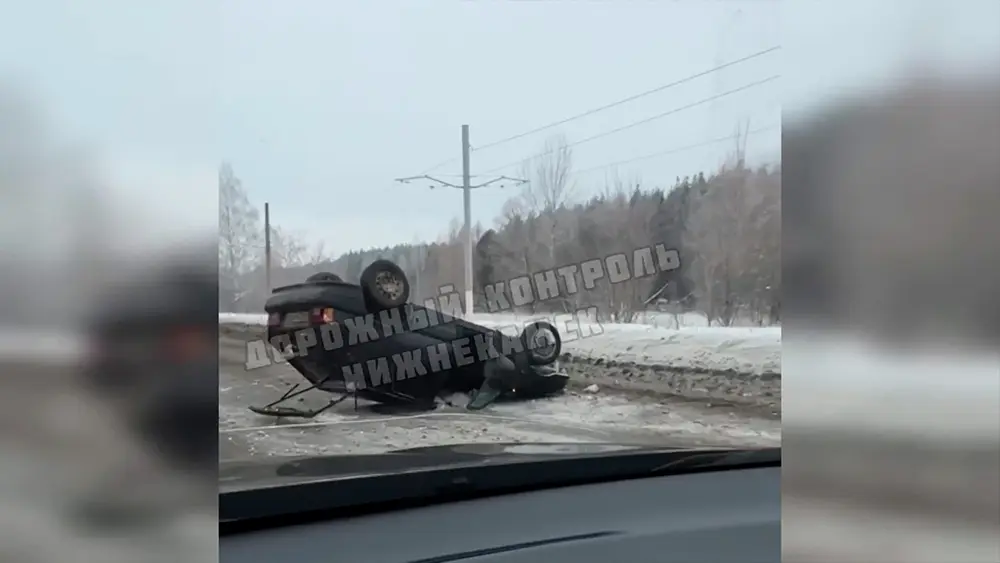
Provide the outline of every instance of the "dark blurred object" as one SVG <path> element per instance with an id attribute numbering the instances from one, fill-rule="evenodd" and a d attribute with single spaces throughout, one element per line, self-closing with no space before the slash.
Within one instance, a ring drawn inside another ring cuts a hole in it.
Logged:
<path id="1" fill-rule="evenodd" d="M 200 259 L 199 253 L 191 252 L 162 261 L 135 275 L 125 276 L 96 303 L 89 329 L 93 354 L 83 373 L 88 385 L 108 402 L 133 432 L 146 441 L 170 464 L 185 470 L 216 470 L 218 450 L 218 383 L 217 366 L 218 318 L 216 312 L 218 296 L 217 271 Z"/>
<path id="2" fill-rule="evenodd" d="M 996 353 L 1000 330 L 1000 86 L 997 76 L 941 76 L 922 75 L 820 112 L 804 121 L 786 125 L 783 152 L 783 272 L 787 312 L 783 329 L 783 561 L 1000 562 L 1000 365 Z"/>
<path id="3" fill-rule="evenodd" d="M 831 109 L 805 123 L 795 125 L 784 135 L 784 189 L 783 259 L 789 284 L 788 301 L 801 319 L 864 330 L 880 340 L 898 343 L 932 336 L 990 346 L 1000 342 L 1000 223 L 997 219 L 1000 208 L 1000 79 L 990 77 L 961 81 L 921 78 L 880 96 Z"/>

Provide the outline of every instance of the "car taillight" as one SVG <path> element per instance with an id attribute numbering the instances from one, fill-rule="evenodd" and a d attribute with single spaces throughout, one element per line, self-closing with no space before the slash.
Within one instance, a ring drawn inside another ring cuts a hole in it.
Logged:
<path id="1" fill-rule="evenodd" d="M 334 320 L 334 308 L 316 308 L 312 310 L 312 323 L 319 324 L 323 324 L 332 323 Z"/>
<path id="2" fill-rule="evenodd" d="M 267 324 L 269 326 L 279 326 L 281 317 L 280 313 L 270 313 L 268 317 Z"/>
<path id="3" fill-rule="evenodd" d="M 210 333 L 199 327 L 180 327 L 171 331 L 167 336 L 167 353 L 172 359 L 185 360 L 195 360 L 210 356 L 215 343 Z"/>

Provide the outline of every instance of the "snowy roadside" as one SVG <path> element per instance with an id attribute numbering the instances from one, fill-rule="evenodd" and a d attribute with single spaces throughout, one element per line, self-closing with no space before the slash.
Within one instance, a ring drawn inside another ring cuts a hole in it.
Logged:
<path id="1" fill-rule="evenodd" d="M 563 350 L 573 356 L 651 366 L 668 366 L 679 370 L 726 374 L 781 374 L 781 327 L 713 327 L 682 324 L 682 328 L 667 328 L 648 324 L 632 323 L 577 323 L 565 315 L 544 315 L 476 314 L 471 318 L 476 323 L 514 333 L 530 322 L 541 320 L 569 328 L 563 335 Z"/>
<path id="2" fill-rule="evenodd" d="M 570 357 L 603 362 L 613 362 L 625 365 L 664 366 L 680 371 L 726 375 L 741 374 L 781 378 L 781 327 L 760 328 L 685 326 L 678 330 L 643 324 L 605 324 L 585 328 L 592 333 L 583 339 L 572 334 L 564 335 L 564 350 Z M 69 361 L 81 359 L 83 353 L 84 335 L 64 329 L 29 332 L 22 330 L 4 330 L 0 326 L 0 356 Z M 558 320 L 542 316 L 522 317 L 497 314 L 473 316 L 473 320 L 485 326 L 501 328 L 507 331 L 518 330 L 533 319 Z M 219 323 L 229 325 L 258 326 L 266 325 L 266 316 L 262 314 L 219 313 Z"/>
<path id="3" fill-rule="evenodd" d="M 633 395 L 678 397 L 696 401 L 726 403 L 754 408 L 756 414 L 775 418 L 781 411 L 781 327 L 765 328 L 686 326 L 678 330 L 640 324 L 582 324 L 570 322 L 571 330 L 562 331 L 563 347 L 560 368 L 572 377 L 570 388 L 578 390 L 596 384 L 600 389 Z M 565 316 L 520 316 L 501 314 L 478 314 L 471 317 L 474 322 L 515 335 L 527 324 L 536 320 L 547 320 L 558 327 L 568 325 Z M 220 313 L 220 323 L 232 325 L 259 326 L 267 322 L 264 314 L 234 314 Z"/>
<path id="4" fill-rule="evenodd" d="M 730 372 L 694 369 L 682 350 L 659 351 L 668 362 L 679 358 L 680 369 L 651 363 L 632 368 L 621 359 L 608 361 L 568 341 L 561 366 L 572 378 L 565 394 L 542 400 L 492 405 L 488 412 L 470 413 L 463 408 L 467 398 L 455 397 L 454 404 L 426 414 L 397 416 L 375 415 L 367 404 L 357 410 L 346 402 L 304 424 L 263 418 L 248 411 L 246 405 L 276 398 L 288 385 L 300 382 L 301 377 L 289 366 L 281 363 L 255 370 L 244 370 L 246 341 L 263 335 L 264 315 L 220 314 L 220 458 L 237 459 L 250 457 L 379 452 L 408 447 L 476 442 L 598 442 L 701 446 L 722 445 L 780 445 L 780 395 L 750 409 L 745 408 L 761 396 L 743 397 L 743 402 L 713 399 L 721 393 L 705 392 L 706 377 L 738 381 Z M 592 335 L 588 345 L 611 358 L 616 346 L 627 352 L 629 337 L 666 338 L 666 346 L 676 348 L 677 341 L 666 336 L 677 331 L 655 329 L 659 334 L 628 325 L 605 325 L 601 334 Z M 703 363 L 719 352 L 721 339 L 710 331 L 695 329 L 705 340 L 700 349 L 695 338 L 684 343 L 688 352 L 699 352 Z M 509 324 L 510 319 L 476 317 L 475 323 L 518 331 L 522 325 Z M 752 360 L 744 357 L 734 364 L 732 355 L 740 346 L 729 346 L 730 358 L 717 360 L 717 365 L 745 365 Z M 640 343 L 658 360 L 653 342 Z M 745 375 L 760 381 L 763 368 Z M 306 406 L 315 401 L 321 405 L 325 397 L 304 399 Z"/>
<path id="5" fill-rule="evenodd" d="M 685 326 L 679 330 L 643 324 L 629 324 L 593 323 L 575 327 L 578 331 L 562 333 L 565 352 L 573 356 L 650 365 L 664 365 L 681 370 L 726 374 L 781 374 L 781 328 Z M 514 333 L 533 320 L 546 320 L 558 326 L 566 322 L 564 318 L 547 315 L 518 316 L 505 314 L 474 314 L 471 320 L 476 323 Z M 253 326 L 266 325 L 266 314 L 219 313 L 220 323 Z"/>

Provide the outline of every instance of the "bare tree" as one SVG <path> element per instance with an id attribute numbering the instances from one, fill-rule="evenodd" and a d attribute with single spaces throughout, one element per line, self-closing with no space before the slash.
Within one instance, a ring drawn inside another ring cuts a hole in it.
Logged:
<path id="1" fill-rule="evenodd" d="M 531 224 L 535 219 L 533 215 L 529 215 L 525 201 L 520 195 L 505 201 L 502 209 L 501 216 L 497 221 L 497 229 L 488 235 L 488 240 L 479 246 L 480 262 L 488 262 L 490 271 L 489 282 L 500 282 L 531 273 L 534 265 L 531 253 L 532 243 Z M 502 286 L 506 299 L 510 302 L 510 287 L 506 283 Z M 485 286 L 480 283 L 480 290 Z"/>
<path id="2" fill-rule="evenodd" d="M 689 216 L 685 231 L 686 254 L 692 266 L 691 275 L 697 300 L 710 324 L 719 317 L 721 307 L 719 301 L 727 299 L 730 284 L 729 257 L 733 237 L 729 214 L 726 211 L 722 192 L 725 188 L 711 181 L 707 192 L 698 200 Z"/>
<path id="3" fill-rule="evenodd" d="M 313 247 L 308 256 L 307 260 L 309 264 L 320 264 L 333 261 L 333 257 L 326 250 L 324 241 L 320 240 Z"/>
<path id="4" fill-rule="evenodd" d="M 307 258 L 308 248 L 301 238 L 277 226 L 271 225 L 271 238 L 272 266 L 276 268 L 290 268 L 307 264 Z"/>
<path id="5" fill-rule="evenodd" d="M 541 154 L 535 159 L 533 169 L 530 160 L 522 165 L 524 178 L 531 180 L 526 185 L 522 196 L 529 210 L 539 214 L 551 213 L 567 202 L 574 187 L 569 180 L 571 172 L 573 156 L 572 151 L 565 137 L 560 135 L 548 139 Z"/>
<path id="6" fill-rule="evenodd" d="M 762 290 L 762 269 L 766 261 L 772 260 L 767 274 L 772 276 L 776 242 L 773 227 L 780 218 L 770 206 L 780 198 L 768 197 L 751 180 L 752 174 L 737 160 L 736 168 L 725 168 L 709 182 L 706 192 L 699 197 L 688 219 L 685 230 L 686 250 L 693 263 L 691 274 L 696 296 L 710 322 L 730 326 L 751 303 L 753 294 Z M 760 227 L 767 223 L 771 225 L 770 237 L 765 244 Z M 766 244 L 769 257 L 764 255 Z"/>
<path id="7" fill-rule="evenodd" d="M 496 226 L 500 229 L 506 228 L 511 222 L 523 219 L 526 214 L 525 207 L 525 203 L 522 197 L 514 197 L 509 199 L 503 204 L 500 217 L 496 221 Z"/>
<path id="8" fill-rule="evenodd" d="M 572 236 L 571 232 L 561 233 L 569 226 L 559 221 L 559 211 L 568 201 L 574 187 L 570 180 L 573 156 L 572 151 L 565 137 L 560 135 L 548 139 L 540 156 L 522 165 L 522 175 L 529 180 L 522 191 L 521 198 L 523 205 L 529 216 L 529 222 L 541 237 L 531 236 L 528 240 L 529 246 L 525 249 L 531 262 L 536 262 L 536 267 L 550 268 L 556 265 L 556 241 L 560 234 Z"/>
<path id="9" fill-rule="evenodd" d="M 751 277 L 749 291 L 749 312 L 756 325 L 780 323 L 781 311 L 781 184 L 780 170 L 776 172 L 763 169 L 752 175 L 747 187 L 755 203 L 751 209 L 749 218 L 752 237 L 747 257 L 749 261 L 747 275 Z"/>
<path id="10" fill-rule="evenodd" d="M 653 218 L 657 210 L 655 206 L 644 204 L 639 180 L 623 180 L 616 173 L 603 189 L 603 205 L 588 213 L 586 219 L 588 227 L 586 236 L 580 238 L 586 248 L 584 259 L 604 258 L 616 254 L 623 254 L 627 257 L 631 270 L 635 268 L 633 253 L 635 249 L 649 245 L 652 239 Z M 607 279 L 602 279 L 592 293 L 595 302 L 601 303 L 603 311 L 617 322 L 632 322 L 646 307 L 654 288 L 655 276 L 641 276 L 614 283 Z"/>
<path id="11" fill-rule="evenodd" d="M 241 299 L 249 288 L 245 287 L 244 276 L 253 270 L 262 250 L 262 237 L 259 212 L 251 203 L 241 183 L 228 163 L 223 163 L 220 167 L 218 180 L 219 192 L 219 265 L 221 306 L 231 306 Z"/>

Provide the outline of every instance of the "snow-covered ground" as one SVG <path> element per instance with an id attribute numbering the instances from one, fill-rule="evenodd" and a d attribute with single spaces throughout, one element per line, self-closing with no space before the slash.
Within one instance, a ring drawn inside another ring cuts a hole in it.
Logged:
<path id="1" fill-rule="evenodd" d="M 661 365 L 680 370 L 748 374 L 780 374 L 781 358 L 781 327 L 710 327 L 696 321 L 697 316 L 687 315 L 680 330 L 643 324 L 584 323 L 577 332 L 563 334 L 563 348 L 566 353 L 583 358 L 608 360 L 646 365 Z M 493 328 L 502 328 L 505 332 L 518 331 L 526 324 L 534 320 L 548 320 L 558 327 L 566 322 L 566 316 L 493 314 L 474 314 L 471 321 Z M 262 325 L 266 323 L 266 314 L 220 313 L 220 323 Z"/>
<path id="2" fill-rule="evenodd" d="M 261 326 L 266 325 L 267 315 L 263 313 L 223 313 L 219 312 L 219 320 L 220 324 L 235 324 L 254 325 Z"/>
<path id="3" fill-rule="evenodd" d="M 841 429 L 866 433 L 875 428 L 894 435 L 947 440 L 995 441 L 1000 434 L 1000 360 L 995 351 L 948 349 L 939 344 L 923 348 L 912 346 L 894 351 L 865 335 L 797 332 L 794 340 L 785 342 L 783 359 L 781 327 L 706 327 L 703 318 L 683 316 L 680 330 L 640 324 L 603 324 L 601 334 L 566 342 L 563 349 L 579 359 L 565 364 L 569 372 L 578 363 L 585 376 L 597 373 L 589 366 L 601 365 L 604 379 L 630 379 L 638 386 L 650 371 L 672 382 L 714 378 L 714 383 L 772 380 L 779 402 L 784 393 L 791 393 L 788 409 L 781 409 L 783 418 L 794 421 L 797 429 Z M 491 326 L 518 326 L 534 317 L 506 315 L 475 315 L 474 321 Z M 220 322 L 255 325 L 264 323 L 264 315 L 220 314 Z"/>
<path id="4" fill-rule="evenodd" d="M 609 324 L 583 328 L 588 337 L 567 340 L 564 345 L 563 369 L 572 377 L 569 391 L 562 396 L 524 403 L 496 404 L 483 413 L 467 413 L 462 397 L 432 413 L 397 417 L 375 416 L 364 408 L 357 413 L 346 403 L 305 424 L 280 424 L 250 413 L 245 405 L 279 395 L 282 388 L 301 379 L 290 366 L 281 364 L 258 370 L 243 370 L 244 341 L 262 336 L 265 315 L 220 314 L 220 430 L 224 459 L 260 455 L 298 455 L 384 451 L 398 448 L 449 443 L 510 441 L 517 442 L 613 442 L 702 445 L 763 445 L 780 443 L 780 330 L 695 328 L 678 331 L 642 325 Z M 521 318 L 499 315 L 475 315 L 473 322 L 514 332 L 538 317 Z M 772 392 L 767 396 L 745 393 L 749 381 L 768 381 Z M 738 388 L 728 388 L 710 379 L 739 383 Z"/>
<path id="5" fill-rule="evenodd" d="M 563 337 L 563 355 L 560 368 L 572 377 L 573 386 L 577 388 L 595 384 L 603 390 L 651 396 L 670 396 L 710 402 L 722 402 L 752 407 L 767 416 L 776 416 L 781 411 L 781 327 L 711 327 L 696 315 L 681 316 L 681 329 L 670 329 L 644 324 L 603 323 L 589 322 L 584 318 L 567 315 L 474 314 L 470 320 L 515 336 L 529 323 L 545 319 L 557 327 Z M 267 321 L 264 314 L 223 314 L 220 323 L 259 327 Z"/>
<path id="6" fill-rule="evenodd" d="M 565 352 L 575 356 L 647 365 L 663 365 L 686 370 L 748 374 L 780 373 L 781 357 L 781 327 L 712 327 L 701 324 L 682 324 L 682 328 L 676 329 L 637 323 L 584 323 L 574 326 L 576 330 L 563 335 Z M 515 330 L 534 320 L 545 320 L 560 328 L 571 317 L 548 315 L 522 316 L 493 314 L 489 315 L 477 314 L 470 319 L 485 326 L 509 328 Z"/>

